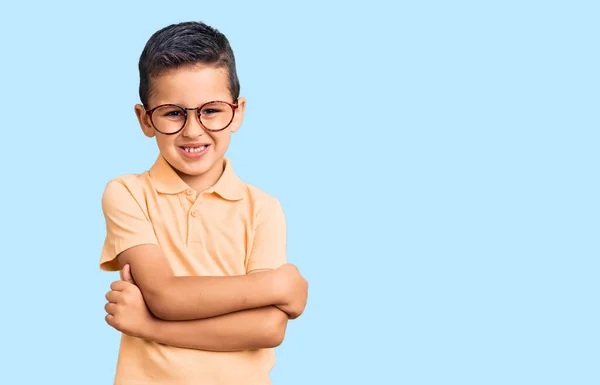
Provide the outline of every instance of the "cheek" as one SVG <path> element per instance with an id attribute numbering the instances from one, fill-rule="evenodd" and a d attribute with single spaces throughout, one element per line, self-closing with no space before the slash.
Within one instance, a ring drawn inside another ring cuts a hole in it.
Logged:
<path id="1" fill-rule="evenodd" d="M 172 148 L 174 143 L 174 138 L 171 136 L 161 135 L 157 135 L 156 138 L 158 147 L 162 150 Z"/>
<path id="2" fill-rule="evenodd" d="M 230 135 L 227 131 L 227 133 L 223 133 L 219 135 L 215 135 L 212 140 L 216 143 L 216 147 L 221 150 L 223 150 L 227 148 L 229 144 L 230 140 Z"/>

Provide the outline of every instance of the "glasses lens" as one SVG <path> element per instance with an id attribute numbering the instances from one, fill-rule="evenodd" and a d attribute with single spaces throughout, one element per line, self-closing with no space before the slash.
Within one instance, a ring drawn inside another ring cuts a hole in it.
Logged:
<path id="1" fill-rule="evenodd" d="M 233 119 L 234 111 L 232 107 L 226 103 L 220 102 L 206 104 L 199 112 L 199 117 L 202 124 L 207 130 L 214 131 L 218 131 L 227 127 Z"/>
<path id="2" fill-rule="evenodd" d="M 157 130 L 163 133 L 169 134 L 174 133 L 178 131 L 184 126 L 185 122 L 185 112 L 182 108 L 175 106 L 168 105 L 160 107 L 153 112 L 152 117 L 152 121 Z"/>

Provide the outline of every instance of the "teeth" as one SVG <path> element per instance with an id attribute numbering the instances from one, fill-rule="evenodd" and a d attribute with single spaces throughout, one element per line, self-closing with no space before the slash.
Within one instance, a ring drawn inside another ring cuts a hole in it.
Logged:
<path id="1" fill-rule="evenodd" d="M 207 146 L 208 145 L 203 145 L 203 146 L 196 148 L 183 147 L 186 152 L 192 152 L 190 153 L 196 152 L 200 152 L 206 148 Z"/>

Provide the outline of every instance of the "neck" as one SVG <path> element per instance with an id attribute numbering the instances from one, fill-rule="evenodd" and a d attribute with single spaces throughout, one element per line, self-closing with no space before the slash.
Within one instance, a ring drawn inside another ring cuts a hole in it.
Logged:
<path id="1" fill-rule="evenodd" d="M 176 170 L 177 173 L 182 180 L 189 186 L 197 192 L 200 193 L 207 190 L 216 184 L 222 174 L 224 170 L 224 159 L 217 162 L 208 170 L 204 173 L 200 175 L 190 175 L 184 174 Z"/>

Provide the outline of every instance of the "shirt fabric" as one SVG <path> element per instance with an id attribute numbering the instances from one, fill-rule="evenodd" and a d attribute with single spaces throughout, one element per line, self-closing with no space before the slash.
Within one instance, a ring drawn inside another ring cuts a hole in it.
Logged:
<path id="1" fill-rule="evenodd" d="M 102 207 L 106 222 L 106 235 L 99 267 L 106 271 L 118 271 L 120 267 L 116 257 L 122 252 L 137 245 L 152 244 L 160 246 L 175 276 L 228 276 L 245 274 L 253 270 L 278 268 L 286 262 L 286 221 L 281 205 L 277 199 L 239 179 L 235 174 L 229 160 L 225 157 L 223 174 L 213 187 L 199 194 L 188 186 L 175 172 L 163 157 L 159 156 L 152 168 L 144 173 L 120 176 L 107 183 L 102 199 Z M 214 352 L 174 347 L 140 339 L 122 334 L 114 385 L 158 384 L 189 385 L 270 384 L 269 374 L 275 363 L 274 349 L 262 349 L 239 352 Z"/>

